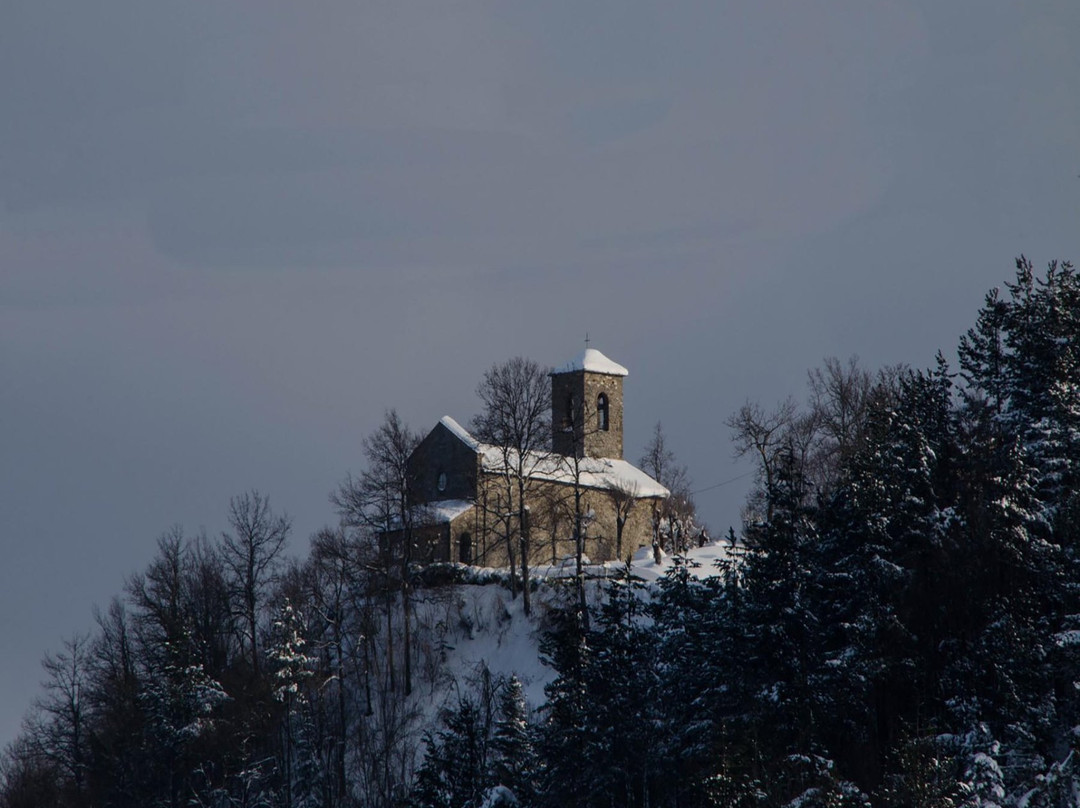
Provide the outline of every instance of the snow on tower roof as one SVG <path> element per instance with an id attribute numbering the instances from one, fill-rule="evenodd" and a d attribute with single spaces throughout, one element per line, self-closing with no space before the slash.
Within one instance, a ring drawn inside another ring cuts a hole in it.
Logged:
<path id="1" fill-rule="evenodd" d="M 626 368 L 611 360 L 598 350 L 593 348 L 587 348 L 578 357 L 554 370 L 552 375 L 581 371 L 585 371 L 617 376 L 627 376 L 629 372 Z"/>

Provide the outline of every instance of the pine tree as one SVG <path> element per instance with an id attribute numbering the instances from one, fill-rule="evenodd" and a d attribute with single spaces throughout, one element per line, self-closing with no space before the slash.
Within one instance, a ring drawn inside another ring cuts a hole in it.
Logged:
<path id="1" fill-rule="evenodd" d="M 961 368 L 969 385 L 968 398 L 982 402 L 1010 436 L 1018 437 L 1033 466 L 1040 471 L 1039 494 L 1048 522 L 1053 523 L 1056 511 L 1065 504 L 1080 477 L 1080 340 L 1080 281 L 1070 263 L 1051 262 L 1044 278 L 1036 277 L 1031 262 L 1022 256 L 1017 261 L 1016 281 L 1006 285 L 1009 299 L 1000 299 L 995 291 L 990 293 L 974 327 L 960 343 Z"/>
<path id="2" fill-rule="evenodd" d="M 513 674 L 503 687 L 500 700 L 500 718 L 496 723 L 491 745 L 493 756 L 493 778 L 496 783 L 505 787 L 511 792 L 519 805 L 525 808 L 534 805 L 537 782 L 540 772 L 533 728 L 530 724 L 521 681 Z"/>
<path id="3" fill-rule="evenodd" d="M 656 736 L 651 744 L 656 758 L 665 762 L 660 774 L 664 794 L 703 804 L 737 804 L 744 798 L 752 805 L 757 785 L 746 742 L 749 737 L 738 729 L 748 725 L 747 708 L 736 648 L 742 646 L 742 603 L 747 594 L 742 579 L 743 555 L 735 549 L 718 575 L 699 578 L 687 563 L 677 563 L 662 580 L 647 612 L 654 622 L 641 641 L 655 645 L 656 691 L 647 697 L 655 702 Z"/>
<path id="4" fill-rule="evenodd" d="M 658 793 L 664 768 L 657 753 L 663 744 L 656 709 L 662 694 L 658 683 L 655 647 L 650 631 L 641 625 L 644 616 L 639 587 L 627 578 L 612 582 L 605 590 L 601 610 L 587 631 L 576 622 L 576 611 L 559 613 L 556 630 L 545 636 L 541 648 L 559 675 L 547 688 L 548 700 L 542 745 L 546 762 L 540 804 L 547 806 L 661 805 Z"/>
<path id="5" fill-rule="evenodd" d="M 443 711 L 440 720 L 442 728 L 425 736 L 426 751 L 423 763 L 417 773 L 416 782 L 410 803 L 418 808 L 479 808 L 492 785 L 489 764 L 489 748 L 491 727 L 487 722 L 478 704 L 468 697 L 460 698 L 455 708 Z"/>
<path id="6" fill-rule="evenodd" d="M 823 715 L 822 691 L 815 687 L 814 674 L 821 664 L 820 581 L 815 556 L 820 543 L 812 508 L 806 505 L 806 481 L 801 472 L 801 465 L 793 452 L 783 452 L 766 493 L 768 520 L 747 530 L 748 551 L 741 576 L 745 594 L 741 599 L 732 651 L 734 657 L 729 682 L 738 683 L 740 699 L 747 707 L 739 728 L 751 738 L 757 753 L 773 760 L 816 753 L 816 738 Z"/>
<path id="7" fill-rule="evenodd" d="M 546 769 L 539 803 L 544 806 L 567 805 L 585 805 L 592 789 L 589 761 L 594 760 L 599 739 L 595 737 L 595 729 L 587 720 L 590 696 L 586 677 L 591 653 L 576 602 L 568 608 L 557 610 L 551 615 L 552 627 L 541 638 L 540 648 L 543 660 L 558 672 L 557 678 L 545 688 L 547 697 L 542 745 L 542 754 L 546 762 Z"/>
<path id="8" fill-rule="evenodd" d="M 313 676 L 318 660 L 307 653 L 302 616 L 286 597 L 280 607 L 272 628 L 271 643 L 267 653 L 272 672 L 273 696 L 283 707 L 280 724 L 280 767 L 285 805 L 291 808 L 306 808 L 317 804 L 321 777 L 310 742 L 310 705 L 306 686 Z"/>

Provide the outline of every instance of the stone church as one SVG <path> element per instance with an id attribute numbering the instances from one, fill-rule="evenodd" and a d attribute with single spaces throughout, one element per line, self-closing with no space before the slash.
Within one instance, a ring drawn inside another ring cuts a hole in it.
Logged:
<path id="1" fill-rule="evenodd" d="M 575 508 L 581 512 L 586 554 L 593 563 L 625 558 L 642 546 L 651 545 L 661 502 L 670 494 L 665 487 L 623 458 L 623 381 L 629 372 L 594 348 L 587 348 L 580 356 L 551 372 L 551 452 L 531 453 L 524 464 L 530 471 L 527 498 L 531 539 L 530 566 L 557 564 L 574 553 Z M 451 417 L 445 415 L 417 447 L 409 461 L 414 484 L 416 561 L 453 561 L 497 568 L 509 565 L 507 533 L 516 556 L 518 549 L 517 501 L 506 473 L 509 458 L 503 448 L 480 442 Z"/>

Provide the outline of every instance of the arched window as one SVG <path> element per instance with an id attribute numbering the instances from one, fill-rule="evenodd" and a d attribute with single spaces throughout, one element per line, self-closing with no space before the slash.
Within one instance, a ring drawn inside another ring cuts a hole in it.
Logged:
<path id="1" fill-rule="evenodd" d="M 597 400 L 597 410 L 598 426 L 599 430 L 605 431 L 609 431 L 609 404 L 606 394 L 600 393 Z"/>
<path id="2" fill-rule="evenodd" d="M 472 542 L 470 532 L 462 532 L 459 538 L 459 562 L 463 564 L 471 564 L 472 560 Z"/>
<path id="3" fill-rule="evenodd" d="M 572 394 L 567 396 L 566 405 L 563 416 L 563 427 L 565 431 L 569 431 L 573 427 L 574 421 L 574 398 Z"/>

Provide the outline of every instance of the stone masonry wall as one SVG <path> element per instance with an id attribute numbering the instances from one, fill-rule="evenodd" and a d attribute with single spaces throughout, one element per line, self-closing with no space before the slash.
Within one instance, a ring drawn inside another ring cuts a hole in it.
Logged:
<path id="1" fill-rule="evenodd" d="M 552 412 L 553 450 L 559 454 L 617 458 L 623 458 L 623 377 L 582 371 L 552 375 Z M 601 393 L 607 396 L 609 417 L 607 430 L 600 429 L 597 405 Z M 571 416 L 580 428 L 571 430 Z M 568 411 L 571 399 L 575 406 L 575 412 Z"/>
<path id="2" fill-rule="evenodd" d="M 623 455 L 623 377 L 603 374 L 584 373 L 585 428 L 585 455 L 592 457 L 605 457 L 621 459 Z M 598 418 L 598 400 L 601 393 L 607 395 L 609 416 L 608 431 L 601 430 Z"/>
<path id="3" fill-rule="evenodd" d="M 413 479 L 415 501 L 422 503 L 438 500 L 459 499 L 472 499 L 475 494 L 479 465 L 479 457 L 474 451 L 440 423 L 423 440 L 410 458 L 410 469 Z M 444 490 L 438 490 L 439 474 L 446 474 L 446 485 Z"/>
<path id="4" fill-rule="evenodd" d="M 610 493 L 595 489 L 582 489 L 582 512 L 591 516 L 585 522 L 586 554 L 594 563 L 626 558 L 641 546 L 652 545 L 653 512 L 659 505 L 659 499 L 645 498 L 637 500 L 624 527 L 621 553 L 617 553 L 616 511 Z M 531 519 L 530 565 L 549 565 L 574 554 L 574 510 L 572 486 L 546 482 L 532 483 L 529 499 Z M 507 499 L 504 480 L 494 475 L 483 475 L 476 508 L 453 523 L 450 547 L 457 547 L 461 532 L 468 530 L 472 539 L 473 563 L 483 566 L 509 566 L 502 515 L 517 512 L 516 494 Z M 516 554 L 519 550 L 516 515 L 511 518 Z"/>

